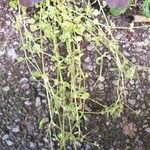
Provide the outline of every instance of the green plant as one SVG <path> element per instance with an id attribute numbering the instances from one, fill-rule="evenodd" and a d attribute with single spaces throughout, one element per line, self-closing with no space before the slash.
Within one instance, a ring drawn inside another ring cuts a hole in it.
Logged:
<path id="1" fill-rule="evenodd" d="M 146 17 L 150 17 L 150 0 L 144 0 L 143 9 L 143 13 Z"/>
<path id="2" fill-rule="evenodd" d="M 81 44 L 86 39 L 95 49 L 98 54 L 97 63 L 100 68 L 100 74 L 97 80 L 98 81 L 102 82 L 104 77 L 102 73 L 103 65 L 103 60 L 108 54 L 103 54 L 98 49 L 99 44 L 103 44 L 108 50 L 108 52 L 111 56 L 115 67 L 111 68 L 113 72 L 118 78 L 118 85 L 116 89 L 116 100 L 111 106 L 99 105 L 103 108 L 97 113 L 101 114 L 114 115 L 120 115 L 123 109 L 124 91 L 124 80 L 131 78 L 135 72 L 130 72 L 134 67 L 124 56 L 119 50 L 119 45 L 112 35 L 107 18 L 106 17 L 103 10 L 101 12 L 95 10 L 88 4 L 85 9 L 81 8 L 78 2 L 67 0 L 45 0 L 44 2 L 35 5 L 38 11 L 32 16 L 27 16 L 26 12 L 26 8 L 19 7 L 19 15 L 16 17 L 15 28 L 20 31 L 20 35 L 22 42 L 22 49 L 24 52 L 24 57 L 19 58 L 19 61 L 25 61 L 32 75 L 36 80 L 41 79 L 41 85 L 45 88 L 48 101 L 49 118 L 50 118 L 47 131 L 49 134 L 51 139 L 57 140 L 60 144 L 60 149 L 65 148 L 67 142 L 70 141 L 74 143 L 74 148 L 76 149 L 75 143 L 77 140 L 82 141 L 86 136 L 82 134 L 82 130 L 80 125 L 85 115 L 85 104 L 90 98 L 90 93 L 87 92 L 86 85 L 87 76 L 82 67 L 82 63 L 81 59 L 84 54 Z M 107 26 L 104 26 L 105 30 L 102 29 L 98 21 L 95 17 L 100 14 L 104 16 Z M 49 121 L 45 118 L 40 121 L 40 127 L 42 127 Z M 105 32 L 107 30 L 112 37 L 108 39 Z M 48 67 L 48 70 L 45 68 Z"/>

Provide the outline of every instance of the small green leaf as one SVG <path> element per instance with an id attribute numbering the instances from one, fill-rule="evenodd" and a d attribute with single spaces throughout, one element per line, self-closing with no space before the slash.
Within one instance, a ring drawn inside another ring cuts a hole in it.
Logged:
<path id="1" fill-rule="evenodd" d="M 85 100 L 88 99 L 90 95 L 88 94 L 90 93 L 86 93 L 86 92 L 82 94 L 81 98 Z"/>
<path id="2" fill-rule="evenodd" d="M 36 71 L 32 71 L 32 76 L 36 78 L 38 78 L 42 76 L 42 74 L 40 72 Z"/>
<path id="3" fill-rule="evenodd" d="M 150 0 L 144 0 L 143 9 L 143 13 L 146 17 L 150 17 Z"/>
<path id="4" fill-rule="evenodd" d="M 37 29 L 37 25 L 31 24 L 30 27 L 31 32 L 35 32 Z"/>
<path id="5" fill-rule="evenodd" d="M 110 11 L 113 16 L 118 16 L 124 13 L 126 13 L 124 12 L 128 9 L 126 8 L 121 9 L 119 8 L 120 9 L 115 8 L 111 8 Z"/>
<path id="6" fill-rule="evenodd" d="M 48 122 L 48 118 L 44 118 L 40 121 L 39 126 L 40 127 L 38 128 L 43 129 L 44 125 L 44 124 Z"/>

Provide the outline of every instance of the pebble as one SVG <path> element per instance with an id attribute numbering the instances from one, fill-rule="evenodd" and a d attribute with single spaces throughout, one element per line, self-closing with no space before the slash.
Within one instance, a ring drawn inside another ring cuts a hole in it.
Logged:
<path id="1" fill-rule="evenodd" d="M 28 83 L 26 83 L 22 85 L 21 88 L 21 89 L 26 90 L 28 90 L 30 88 L 30 84 Z"/>
<path id="2" fill-rule="evenodd" d="M 10 87 L 8 86 L 6 86 L 1 89 L 6 92 L 10 90 Z"/>
<path id="3" fill-rule="evenodd" d="M 8 139 L 9 137 L 8 133 L 7 135 L 6 133 L 2 138 L 3 141 Z"/>
<path id="4" fill-rule="evenodd" d="M 5 53 L 5 51 L 0 51 L 0 56 L 4 55 Z"/>
<path id="5" fill-rule="evenodd" d="M 33 104 L 32 103 L 31 101 L 25 101 L 25 105 L 29 106 Z"/>
<path id="6" fill-rule="evenodd" d="M 145 131 L 149 133 L 150 133 L 150 128 L 146 128 Z"/>
<path id="7" fill-rule="evenodd" d="M 6 140 L 6 142 L 8 146 L 11 146 L 15 143 L 10 140 Z"/>
<path id="8" fill-rule="evenodd" d="M 113 85 L 118 85 L 119 83 L 119 81 L 118 80 L 114 80 L 113 82 L 112 80 Z"/>
<path id="9" fill-rule="evenodd" d="M 36 97 L 35 104 L 36 108 L 37 107 L 41 106 L 41 101 L 40 97 Z"/>
<path id="10" fill-rule="evenodd" d="M 46 97 L 46 94 L 43 92 L 39 92 L 38 95 L 42 97 Z"/>
<path id="11" fill-rule="evenodd" d="M 30 144 L 30 148 L 36 148 L 36 144 L 32 142 L 30 142 L 29 146 Z"/>
<path id="12" fill-rule="evenodd" d="M 99 90 L 103 90 L 104 89 L 104 85 L 101 83 L 100 82 L 97 86 Z"/>
<path id="13" fill-rule="evenodd" d="M 128 102 L 129 103 L 132 105 L 135 105 L 136 101 L 135 99 L 129 99 Z"/>
<path id="14" fill-rule="evenodd" d="M 45 103 L 46 105 L 47 101 L 46 99 L 42 99 L 42 103 Z"/>
<path id="15" fill-rule="evenodd" d="M 15 132 L 16 133 L 20 131 L 19 126 L 18 126 L 14 128 L 13 127 L 12 132 Z"/>
<path id="16" fill-rule="evenodd" d="M 86 57 L 84 60 L 86 63 L 91 62 L 91 58 L 90 57 Z"/>
<path id="17" fill-rule="evenodd" d="M 18 57 L 14 49 L 9 49 L 7 53 L 7 56 L 13 60 L 14 60 Z"/>
<path id="18" fill-rule="evenodd" d="M 82 146 L 80 142 L 77 141 L 75 142 L 76 148 L 80 148 Z"/>
<path id="19" fill-rule="evenodd" d="M 21 84 L 26 83 L 30 80 L 29 79 L 24 77 L 25 78 L 21 78 L 19 82 Z"/>
<path id="20" fill-rule="evenodd" d="M 93 66 L 90 64 L 88 64 L 84 66 L 86 67 L 86 68 L 91 71 L 93 70 Z"/>
<path id="21" fill-rule="evenodd" d="M 123 52 L 125 56 L 130 56 L 130 54 L 126 51 Z"/>

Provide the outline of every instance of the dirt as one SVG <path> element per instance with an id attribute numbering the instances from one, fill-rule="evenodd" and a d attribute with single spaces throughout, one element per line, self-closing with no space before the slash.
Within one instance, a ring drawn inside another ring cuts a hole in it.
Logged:
<path id="1" fill-rule="evenodd" d="M 42 117 L 48 114 L 46 107 L 47 103 L 44 91 L 40 85 L 32 79 L 28 70 L 26 64 L 20 64 L 15 61 L 16 57 L 20 55 L 19 48 L 20 42 L 19 35 L 12 30 L 12 20 L 16 14 L 16 11 L 14 11 L 8 7 L 8 3 L 5 1 L 0 3 L 0 69 L 0 127 L 0 150 L 38 150 L 48 150 L 53 143 L 46 136 L 44 130 L 39 129 L 39 122 Z M 127 96 L 126 97 L 126 104 L 129 108 L 125 106 L 123 114 L 119 117 L 109 117 L 101 115 L 87 115 L 87 120 L 83 124 L 83 128 L 86 133 L 88 133 L 84 142 L 78 144 L 79 148 L 77 149 L 94 150 L 149 150 L 150 136 L 150 79 L 150 72 L 139 71 L 136 79 L 134 79 L 125 83 Z M 102 104 L 106 104 L 109 106 L 114 100 L 116 96 L 115 91 L 116 87 L 115 83 L 116 79 L 113 73 L 108 69 L 113 65 L 109 59 L 105 60 L 103 74 L 105 75 L 105 79 L 101 84 L 99 81 L 94 89 L 93 85 L 97 80 L 99 72 L 99 68 L 96 63 L 96 58 L 98 54 L 86 43 L 83 43 L 83 47 L 87 50 L 83 59 L 83 65 L 89 76 L 87 83 L 87 87 L 93 98 Z M 148 28 L 141 27 L 133 32 L 128 31 L 130 30 L 122 29 L 114 30 L 113 35 L 120 43 L 120 49 L 131 62 L 136 65 L 140 65 L 150 67 L 150 51 L 149 53 L 150 45 L 150 27 Z M 140 14 L 141 8 L 136 8 L 119 17 L 108 17 L 118 26 L 130 26 L 126 19 L 129 14 Z M 101 108 L 88 102 L 87 111 L 97 111 Z M 141 111 L 140 115 L 135 114 L 133 110 L 139 110 Z M 37 96 L 40 98 L 40 103 L 35 105 Z M 7 44 L 4 50 L 4 43 L 7 39 Z M 134 25 L 149 25 L 140 23 Z M 13 55 L 9 55 L 9 51 L 13 52 Z M 139 7 L 141 7 L 141 3 L 139 1 Z M 67 149 L 71 149 L 68 145 Z M 104 48 L 100 46 L 99 49 Z"/>

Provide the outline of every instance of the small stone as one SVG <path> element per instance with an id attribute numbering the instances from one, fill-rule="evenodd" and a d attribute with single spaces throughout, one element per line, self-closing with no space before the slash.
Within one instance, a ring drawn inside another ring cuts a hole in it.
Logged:
<path id="1" fill-rule="evenodd" d="M 136 58 L 134 57 L 131 58 L 132 63 L 136 63 Z"/>
<path id="2" fill-rule="evenodd" d="M 150 133 L 150 128 L 146 128 L 145 131 L 149 133 Z"/>
<path id="3" fill-rule="evenodd" d="M 84 66 L 86 67 L 86 68 L 91 71 L 93 70 L 93 66 L 90 64 L 88 64 Z"/>
<path id="4" fill-rule="evenodd" d="M 32 103 L 31 101 L 25 101 L 25 105 L 29 106 L 33 104 Z"/>
<path id="5" fill-rule="evenodd" d="M 125 56 L 130 56 L 130 54 L 126 51 L 123 52 Z"/>
<path id="6" fill-rule="evenodd" d="M 129 81 L 132 86 L 134 84 L 134 80 L 131 80 Z"/>
<path id="7" fill-rule="evenodd" d="M 46 99 L 42 99 L 42 103 L 45 103 L 46 105 L 47 101 Z"/>
<path id="8" fill-rule="evenodd" d="M 4 49 L 3 51 L 0 51 L 0 56 L 4 55 L 5 53 Z"/>
<path id="9" fill-rule="evenodd" d="M 135 105 L 136 101 L 135 99 L 129 99 L 128 102 L 129 103 L 132 105 Z"/>
<path id="10" fill-rule="evenodd" d="M 46 94 L 42 92 L 38 92 L 40 93 L 38 95 L 42 97 L 46 97 Z"/>
<path id="11" fill-rule="evenodd" d="M 26 83 L 22 85 L 21 88 L 21 89 L 26 90 L 28 90 L 30 88 L 30 84 L 28 83 Z"/>
<path id="12" fill-rule="evenodd" d="M 92 45 L 88 45 L 90 46 L 87 46 L 87 50 L 90 51 L 92 51 L 94 47 Z"/>
<path id="13" fill-rule="evenodd" d="M 32 142 L 30 142 L 29 146 L 30 144 L 30 148 L 36 148 L 36 144 Z"/>
<path id="14" fill-rule="evenodd" d="M 100 82 L 97 86 L 99 90 L 103 90 L 104 89 L 104 85 L 101 83 Z"/>
<path id="15" fill-rule="evenodd" d="M 113 85 L 118 85 L 119 83 L 119 81 L 118 80 L 114 80 L 113 82 L 112 80 Z"/>
<path id="16" fill-rule="evenodd" d="M 10 89 L 10 87 L 8 86 L 6 86 L 2 88 L 3 91 L 8 92 Z"/>
<path id="17" fill-rule="evenodd" d="M 10 140 L 6 140 L 6 142 L 8 146 L 11 146 L 15 143 Z"/>
<path id="18" fill-rule="evenodd" d="M 77 148 L 80 148 L 82 146 L 80 142 L 76 141 L 75 144 Z"/>
<path id="19" fill-rule="evenodd" d="M 7 53 L 7 56 L 13 60 L 14 60 L 18 57 L 14 49 L 9 49 Z"/>
<path id="20" fill-rule="evenodd" d="M 87 105 L 85 103 L 85 110 L 88 112 L 92 112 L 91 108 Z"/>
<path id="21" fill-rule="evenodd" d="M 49 140 L 47 138 L 43 138 L 43 140 L 45 143 L 49 143 Z"/>
<path id="22" fill-rule="evenodd" d="M 19 82 L 21 84 L 26 83 L 30 80 L 29 79 L 24 77 L 25 78 L 21 78 Z"/>
<path id="23" fill-rule="evenodd" d="M 86 63 L 91 62 L 91 58 L 90 57 L 86 57 L 84 60 Z"/>
<path id="24" fill-rule="evenodd" d="M 35 106 L 37 107 L 41 106 L 41 101 L 40 97 L 36 97 Z"/>
<path id="25" fill-rule="evenodd" d="M 14 128 L 13 127 L 12 132 L 15 132 L 16 133 L 20 131 L 19 126 L 18 126 Z"/>
<path id="26" fill-rule="evenodd" d="M 3 141 L 8 139 L 9 137 L 8 133 L 7 135 L 6 133 L 2 138 Z"/>

